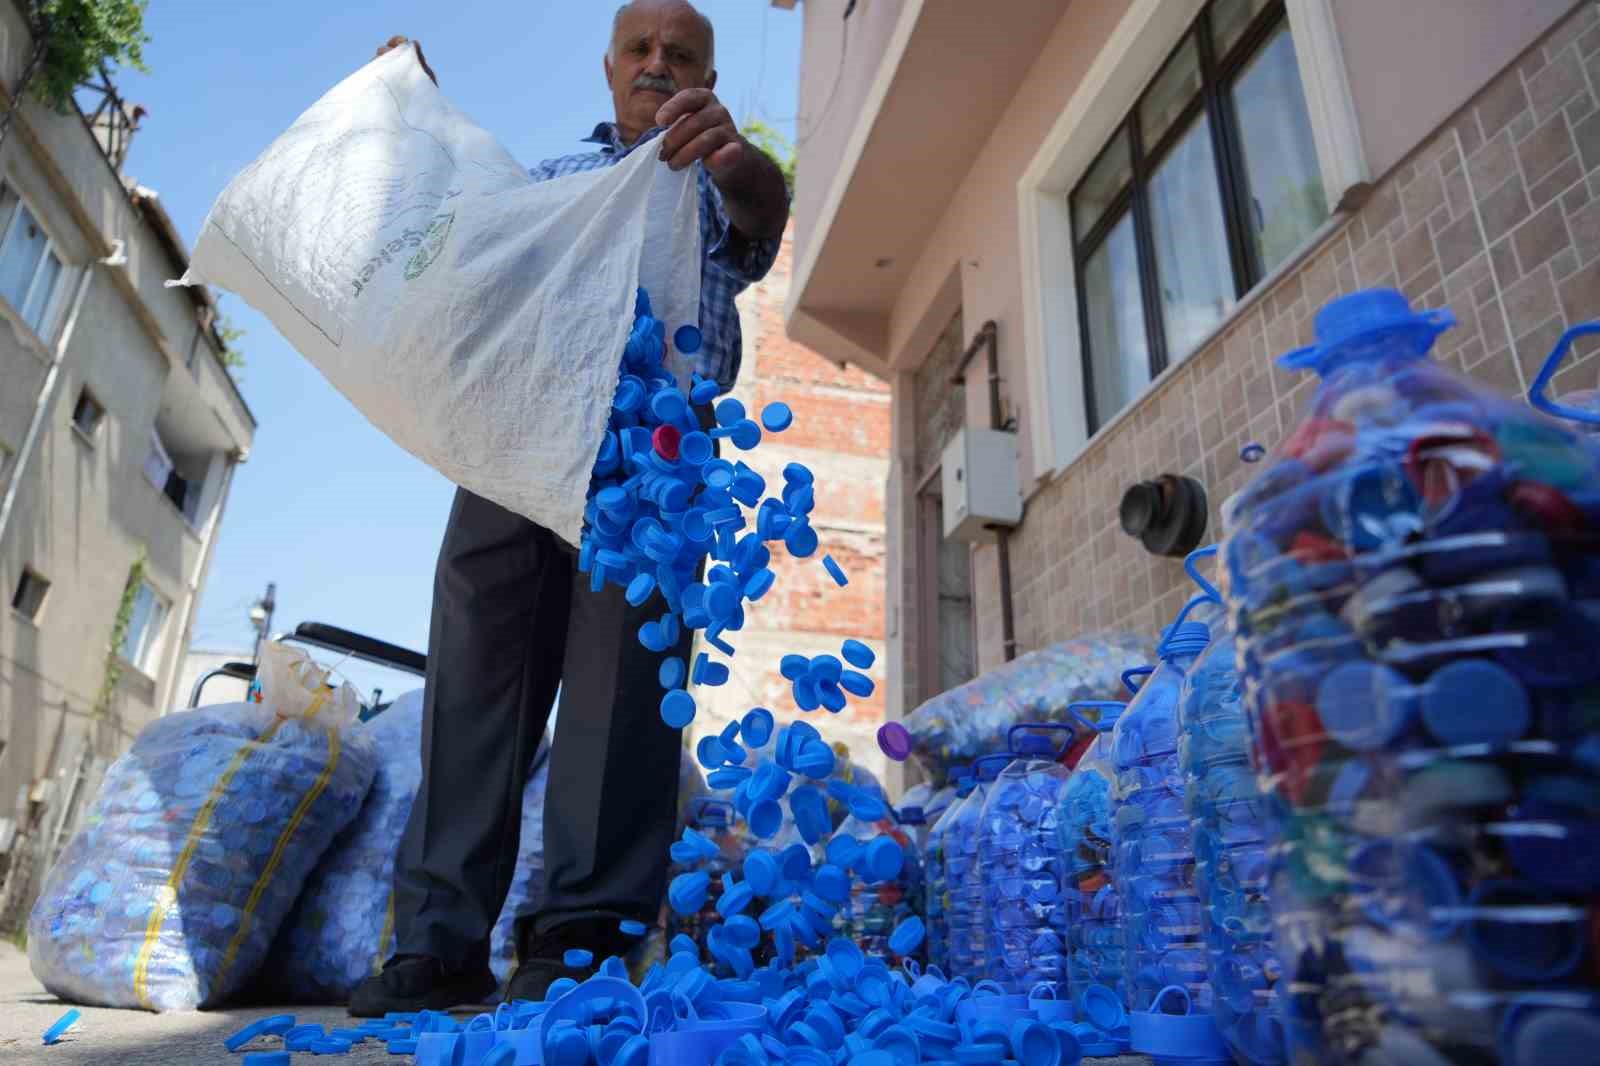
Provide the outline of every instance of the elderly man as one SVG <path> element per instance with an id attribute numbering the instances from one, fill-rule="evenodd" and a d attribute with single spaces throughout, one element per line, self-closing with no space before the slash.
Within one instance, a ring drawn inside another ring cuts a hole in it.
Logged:
<path id="1" fill-rule="evenodd" d="M 351 996 L 350 1013 L 367 1016 L 480 1002 L 496 990 L 488 965 L 489 935 L 508 890 L 518 849 L 521 793 L 559 684 L 562 708 L 552 748 L 544 826 L 546 893 L 540 913 L 517 921 L 518 968 L 506 986 L 506 999 L 541 999 L 555 978 L 588 976 L 562 964 L 567 949 L 586 948 L 598 958 L 624 953 L 635 941 L 618 928 L 622 921 L 654 922 L 659 910 L 675 817 L 681 736 L 658 718 L 660 657 L 638 645 L 637 629 L 661 608 L 633 609 L 615 587 L 594 594 L 576 572 L 576 556 L 548 531 L 464 490 L 458 490 L 438 560 L 424 702 L 423 779 L 397 859 L 394 900 L 395 956 Z M 713 26 L 685 0 L 635 0 L 617 12 L 604 67 L 616 113 L 585 138 L 595 150 L 545 161 L 531 171 L 539 181 L 615 164 L 645 144 L 675 171 L 698 164 L 702 247 L 699 372 L 730 388 L 740 367 L 741 337 L 734 297 L 770 269 L 789 213 L 784 179 L 775 164 L 741 137 L 728 111 L 716 98 Z M 691 640 L 687 631 L 668 655 L 686 657 Z M 406 43 L 396 36 L 378 54 Z"/>

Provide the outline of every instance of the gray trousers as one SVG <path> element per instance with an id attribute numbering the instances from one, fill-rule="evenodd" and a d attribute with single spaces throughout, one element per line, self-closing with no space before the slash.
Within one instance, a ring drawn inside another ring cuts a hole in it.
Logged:
<path id="1" fill-rule="evenodd" d="M 637 629 L 666 610 L 659 599 L 633 609 L 616 586 L 592 594 L 571 550 L 547 530 L 474 494 L 458 488 L 437 565 L 427 663 L 422 744 L 423 777 L 395 866 L 395 953 L 432 955 L 452 967 L 477 967 L 489 957 L 489 937 L 513 878 L 518 849 L 523 788 L 559 686 L 562 706 L 552 744 L 544 817 L 546 897 L 531 931 L 540 936 L 569 921 L 630 918 L 652 924 L 659 910 L 673 835 L 680 764 L 680 733 L 660 721 L 658 669 L 663 657 L 638 644 Z M 692 637 L 687 628 L 670 655 L 687 657 Z"/>

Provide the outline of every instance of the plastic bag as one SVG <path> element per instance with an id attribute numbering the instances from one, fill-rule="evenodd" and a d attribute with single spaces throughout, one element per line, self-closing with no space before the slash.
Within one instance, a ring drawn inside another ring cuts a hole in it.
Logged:
<path id="1" fill-rule="evenodd" d="M 402 695 L 361 730 L 375 747 L 380 761 L 371 788 L 356 820 L 335 840 L 308 881 L 274 943 L 270 957 L 263 966 L 259 986 L 277 1002 L 342 1003 L 363 979 L 378 972 L 393 950 L 393 875 L 395 860 L 421 778 L 422 690 L 418 690 Z"/>
<path id="2" fill-rule="evenodd" d="M 912 753 L 935 784 L 943 785 L 952 766 L 968 763 L 1003 740 L 1012 727 L 1024 722 L 1068 722 L 1067 706 L 1071 701 L 1115 698 L 1120 692 L 1120 673 L 1150 660 L 1151 648 L 1147 639 L 1128 634 L 1110 634 L 1080 638 L 1031 652 L 923 703 L 902 724 L 911 737 Z"/>
<path id="3" fill-rule="evenodd" d="M 51 869 L 28 922 L 28 950 L 33 974 L 48 990 L 66 1000 L 95 1005 L 166 1010 L 221 1006 L 253 977 L 303 884 L 336 836 L 355 819 L 376 771 L 376 747 L 356 723 L 360 700 L 351 686 L 327 686 L 327 675 L 299 650 L 270 643 L 261 648 L 262 703 L 222 705 L 172 714 L 152 722 L 110 769 L 83 826 Z"/>
<path id="4" fill-rule="evenodd" d="M 183 284 L 217 283 L 255 307 L 379 429 L 453 482 L 525 516 L 577 545 L 587 487 L 618 381 L 617 356 L 629 334 L 636 289 L 644 285 L 666 322 L 698 322 L 700 274 L 699 191 L 694 168 L 675 173 L 646 149 L 613 166 L 537 184 L 501 145 L 442 97 L 407 47 L 377 58 L 330 90 L 226 186 L 204 222 Z M 669 350 L 668 366 L 687 384 L 688 371 Z"/>

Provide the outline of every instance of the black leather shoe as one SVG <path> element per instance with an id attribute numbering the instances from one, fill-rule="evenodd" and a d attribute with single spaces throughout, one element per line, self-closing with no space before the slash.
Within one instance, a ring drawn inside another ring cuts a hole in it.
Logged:
<path id="1" fill-rule="evenodd" d="M 423 1010 L 447 1010 L 451 1008 L 492 1002 L 498 983 L 486 965 L 457 972 L 448 971 L 437 959 L 429 956 L 396 956 L 388 961 L 381 973 L 368 979 L 355 989 L 349 1001 L 348 1012 L 352 1017 L 371 1018 L 383 1017 L 390 1012 L 413 1012 Z"/>
<path id="2" fill-rule="evenodd" d="M 622 933 L 614 919 L 571 922 L 557 927 L 542 935 L 533 934 L 529 924 L 518 930 L 519 963 L 506 984 L 504 1000 L 508 1002 L 523 1000 L 542 1002 L 553 982 L 565 977 L 581 982 L 595 975 L 601 962 L 610 956 L 625 957 L 639 944 L 639 939 Z M 588 950 L 593 956 L 591 963 L 583 968 L 569 968 L 564 961 L 565 952 L 574 949 Z"/>

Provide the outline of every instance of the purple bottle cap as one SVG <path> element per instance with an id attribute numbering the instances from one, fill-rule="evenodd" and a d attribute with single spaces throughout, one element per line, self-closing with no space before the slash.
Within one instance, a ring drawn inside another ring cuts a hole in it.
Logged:
<path id="1" fill-rule="evenodd" d="M 877 739 L 880 749 L 886 757 L 895 762 L 903 762 L 911 755 L 913 748 L 911 735 L 904 725 L 896 721 L 884 723 L 877 732 Z"/>

